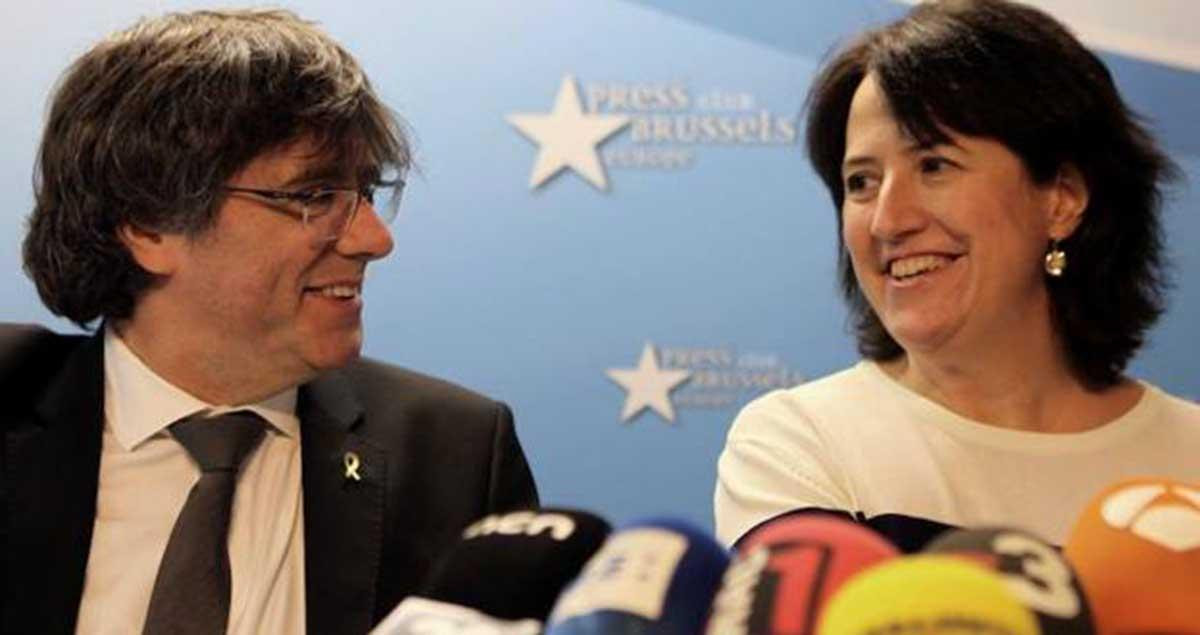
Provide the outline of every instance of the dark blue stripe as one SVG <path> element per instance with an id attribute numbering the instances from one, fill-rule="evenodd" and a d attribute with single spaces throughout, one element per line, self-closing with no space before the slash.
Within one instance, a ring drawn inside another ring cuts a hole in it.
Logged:
<path id="1" fill-rule="evenodd" d="M 763 526 L 781 519 L 799 515 L 818 514 L 831 515 L 861 524 L 875 531 L 906 554 L 920 552 L 926 545 L 945 531 L 960 528 L 954 525 L 919 517 L 891 513 L 874 516 L 869 518 L 861 512 L 852 513 L 840 510 L 832 510 L 820 508 L 804 508 L 783 513 L 758 523 L 735 541 L 733 549 L 738 549 L 746 536 Z"/>

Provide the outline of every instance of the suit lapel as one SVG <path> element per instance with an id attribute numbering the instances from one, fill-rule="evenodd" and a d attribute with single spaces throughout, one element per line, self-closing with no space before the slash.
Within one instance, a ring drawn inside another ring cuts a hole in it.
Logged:
<path id="1" fill-rule="evenodd" d="M 304 499 L 307 633 L 361 633 L 368 630 L 373 619 L 383 537 L 385 488 L 387 474 L 386 453 L 356 432 L 364 411 L 340 373 L 331 372 L 302 387 L 297 410 L 301 425 L 303 495 Z M 357 456 L 357 468 L 348 471 L 347 462 L 353 463 Z"/>
<path id="2" fill-rule="evenodd" d="M 6 454 L 9 501 L 8 562 L 16 564 L 6 577 L 22 600 L 13 602 L 8 609 L 38 620 L 36 629 L 48 632 L 73 632 L 82 591 L 93 529 L 104 416 L 103 395 L 103 344 L 102 330 L 72 351 L 34 405 L 32 419 L 27 425 L 14 427 L 7 440 Z"/>

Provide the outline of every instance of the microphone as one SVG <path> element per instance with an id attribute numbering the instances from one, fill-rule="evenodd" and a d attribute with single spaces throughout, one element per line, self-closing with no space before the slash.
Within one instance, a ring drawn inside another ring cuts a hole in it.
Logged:
<path id="1" fill-rule="evenodd" d="M 560 592 L 579 572 L 600 547 L 610 532 L 610 525 L 600 517 L 584 511 L 567 509 L 543 508 L 486 516 L 463 530 L 461 541 L 442 557 L 417 595 L 424 598 L 476 610 L 492 617 L 507 620 L 533 619 L 544 622 Z"/>
<path id="2" fill-rule="evenodd" d="M 1039 635 L 1038 624 L 1032 613 L 1013 597 L 1002 580 L 984 567 L 957 556 L 923 554 L 896 559 L 876 566 L 852 578 L 835 594 L 826 607 L 818 627 L 818 635 L 845 635 L 851 633 L 980 633 L 1014 635 Z"/>
<path id="3" fill-rule="evenodd" d="M 1012 593 L 1022 604 L 1033 612 L 1039 623 L 1043 635 L 1091 635 L 1095 633 L 1091 610 L 1074 572 L 1069 564 L 1054 547 L 1025 531 L 1005 528 L 981 528 L 946 532 L 927 546 L 926 552 L 963 556 L 990 568 L 1002 578 Z"/>
<path id="4" fill-rule="evenodd" d="M 1121 481 L 1106 488 L 1090 502 L 1078 519 L 1067 540 L 1065 554 L 1074 567 L 1091 600 L 1097 629 L 1101 633 L 1136 632 L 1195 633 L 1200 615 L 1200 485 L 1163 478 L 1137 478 Z"/>
<path id="5" fill-rule="evenodd" d="M 648 519 L 623 525 L 610 537 L 558 600 L 549 619 L 546 635 L 595 635 L 613 633 L 625 635 L 693 635 L 702 632 L 707 612 L 730 560 L 726 551 L 706 533 L 686 522 L 672 519 Z"/>
<path id="6" fill-rule="evenodd" d="M 414 596 L 405 599 L 379 624 L 368 635 L 539 635 L 541 631 L 541 622 L 531 619 L 512 621 L 500 620 L 466 607 L 434 601 Z"/>
<path id="7" fill-rule="evenodd" d="M 860 571 L 900 555 L 895 547 L 873 531 L 859 524 L 831 515 L 806 513 L 785 515 L 767 522 L 747 535 L 739 544 L 738 555 L 725 574 L 722 586 L 714 601 L 706 632 L 710 635 L 772 635 L 778 633 L 793 635 L 812 635 L 815 631 L 821 611 L 835 590 Z"/>

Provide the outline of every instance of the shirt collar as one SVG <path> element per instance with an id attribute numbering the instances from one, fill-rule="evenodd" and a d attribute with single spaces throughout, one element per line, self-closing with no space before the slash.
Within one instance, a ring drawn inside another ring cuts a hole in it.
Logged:
<path id="1" fill-rule="evenodd" d="M 183 417 L 202 412 L 212 416 L 235 410 L 250 410 L 265 418 L 279 433 L 298 439 L 299 421 L 295 414 L 297 390 L 294 386 L 255 403 L 235 405 L 223 405 L 211 404 L 195 397 L 164 379 L 145 364 L 124 342 L 110 325 L 104 330 L 105 415 L 115 437 L 125 450 L 129 451 Z"/>

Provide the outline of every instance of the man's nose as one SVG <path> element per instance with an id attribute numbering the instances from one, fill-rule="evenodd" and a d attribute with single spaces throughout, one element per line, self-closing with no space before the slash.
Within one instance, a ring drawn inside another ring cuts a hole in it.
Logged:
<path id="1" fill-rule="evenodd" d="M 348 257 L 367 260 L 375 260 L 385 257 L 392 251 L 394 244 L 389 227 L 377 213 L 373 205 L 368 200 L 363 200 L 346 230 L 335 244 L 335 249 Z"/>

